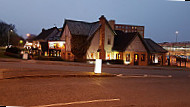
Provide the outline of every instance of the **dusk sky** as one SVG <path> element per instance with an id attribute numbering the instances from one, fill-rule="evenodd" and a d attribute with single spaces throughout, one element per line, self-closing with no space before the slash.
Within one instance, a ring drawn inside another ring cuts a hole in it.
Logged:
<path id="1" fill-rule="evenodd" d="M 55 24 L 58 27 L 62 27 L 65 19 L 80 20 L 90 22 L 98 21 L 98 18 L 103 14 L 108 20 L 112 19 L 116 20 L 116 24 L 125 24 L 140 25 L 145 26 L 145 37 L 150 38 L 157 42 L 164 42 L 166 41 L 171 42 L 175 42 L 176 38 L 175 30 L 179 31 L 178 37 L 178 41 L 190 41 L 190 2 L 169 1 L 165 0 L 0 0 L 0 20 L 1 20 L 9 24 L 14 24 L 16 27 L 17 33 L 26 37 L 26 34 L 29 33 L 38 35 L 41 32 L 42 28 L 48 29 L 49 28 L 54 27 Z"/>

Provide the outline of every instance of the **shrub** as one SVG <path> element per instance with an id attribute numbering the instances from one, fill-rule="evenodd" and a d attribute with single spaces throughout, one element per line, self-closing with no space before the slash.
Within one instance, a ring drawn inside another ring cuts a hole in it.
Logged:
<path id="1" fill-rule="evenodd" d="M 19 48 L 15 47 L 9 47 L 11 48 L 7 48 L 6 51 L 7 52 L 16 54 L 20 54 L 21 50 Z"/>
<path id="2" fill-rule="evenodd" d="M 103 64 L 104 63 L 117 64 L 124 64 L 123 60 L 103 60 Z"/>
<path id="3" fill-rule="evenodd" d="M 17 54 L 9 52 L 5 52 L 4 55 L 13 57 L 18 58 L 22 58 L 22 55 L 21 54 Z"/>
<path id="4" fill-rule="evenodd" d="M 34 56 L 33 59 L 37 60 L 41 60 L 54 61 L 62 61 L 64 60 L 60 57 L 56 57 L 42 56 Z"/>

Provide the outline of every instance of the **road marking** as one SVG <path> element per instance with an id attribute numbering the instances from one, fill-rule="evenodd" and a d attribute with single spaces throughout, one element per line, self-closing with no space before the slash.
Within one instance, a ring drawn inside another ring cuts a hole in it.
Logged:
<path id="1" fill-rule="evenodd" d="M 33 106 L 30 107 L 45 107 L 58 106 L 64 106 L 68 105 L 81 104 L 91 103 L 100 102 L 107 102 L 116 101 L 120 101 L 120 99 L 100 99 L 98 100 L 84 101 L 73 102 L 65 103 L 61 103 L 53 104 L 45 105 Z"/>
<path id="2" fill-rule="evenodd" d="M 140 74 L 128 75 L 119 74 L 116 76 L 121 77 L 125 78 L 123 77 L 128 78 L 146 78 L 148 77 L 151 78 L 149 77 L 154 78 L 170 78 L 173 76 L 171 75 L 148 75 L 146 74 L 142 75 L 144 74 Z"/>

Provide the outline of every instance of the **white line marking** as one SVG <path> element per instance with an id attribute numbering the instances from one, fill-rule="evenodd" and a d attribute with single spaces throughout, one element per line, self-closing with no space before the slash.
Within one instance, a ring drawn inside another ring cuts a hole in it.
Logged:
<path id="1" fill-rule="evenodd" d="M 125 75 L 119 74 L 116 76 L 126 78 L 170 78 L 173 76 L 171 75 L 166 75 L 168 76 L 164 75 L 149 75 L 145 74 L 143 75 L 139 74 L 129 75 Z"/>
<path id="2" fill-rule="evenodd" d="M 82 104 L 89 103 L 102 102 L 107 102 L 116 101 L 120 101 L 120 99 L 100 99 L 98 100 L 84 101 L 73 102 L 65 103 L 61 103 L 53 104 L 45 105 L 33 106 L 30 107 L 45 107 L 58 106 L 63 106 L 77 104 Z"/>

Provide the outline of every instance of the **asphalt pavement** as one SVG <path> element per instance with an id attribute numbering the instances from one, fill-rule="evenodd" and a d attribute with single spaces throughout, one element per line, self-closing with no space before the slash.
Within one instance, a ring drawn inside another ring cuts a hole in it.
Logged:
<path id="1" fill-rule="evenodd" d="M 190 105 L 189 98 L 190 100 L 190 92 L 189 94 L 190 86 L 190 74 L 189 69 L 185 68 L 160 67 L 148 66 L 149 67 L 141 66 L 134 66 L 112 65 L 103 65 L 102 71 L 106 75 L 115 75 L 110 77 L 102 76 L 101 77 L 89 75 L 96 75 L 93 73 L 94 69 L 94 65 L 90 64 L 71 62 L 62 62 L 27 60 L 21 60 L 17 59 L 13 60 L 7 59 L 0 59 L 0 70 L 6 78 L 0 80 L 0 105 L 13 106 L 51 107 L 59 107 L 63 106 L 80 107 L 189 107 Z M 76 76 L 65 77 L 62 75 L 79 75 L 78 77 Z M 7 78 L 10 77 L 18 77 L 21 76 L 26 76 L 22 78 Z M 36 76 L 35 78 L 27 77 L 28 76 Z M 83 76 L 88 75 L 90 76 Z"/>

